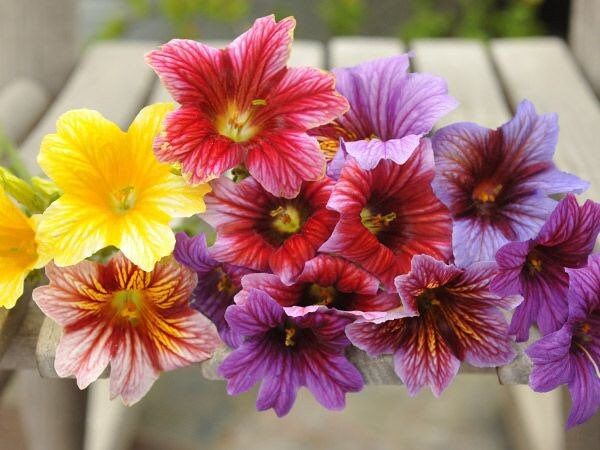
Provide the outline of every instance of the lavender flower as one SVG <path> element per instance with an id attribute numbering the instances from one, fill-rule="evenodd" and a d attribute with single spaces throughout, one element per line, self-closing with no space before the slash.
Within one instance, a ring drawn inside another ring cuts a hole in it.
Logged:
<path id="1" fill-rule="evenodd" d="M 537 115 L 533 105 L 527 100 L 519 104 L 515 117 L 494 131 L 471 123 L 457 123 L 441 129 L 434 135 L 432 140 L 436 163 L 436 177 L 433 183 L 435 193 L 449 209 L 454 219 L 453 236 L 453 247 L 457 265 L 464 266 L 476 261 L 493 260 L 496 251 L 507 242 L 533 238 L 557 203 L 548 196 L 554 194 L 583 191 L 589 185 L 575 176 L 558 171 L 552 160 L 558 135 L 557 115 Z"/>

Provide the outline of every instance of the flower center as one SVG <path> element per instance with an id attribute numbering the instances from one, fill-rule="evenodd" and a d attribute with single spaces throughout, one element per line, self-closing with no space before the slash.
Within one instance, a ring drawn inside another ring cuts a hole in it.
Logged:
<path id="1" fill-rule="evenodd" d="M 331 161 L 333 159 L 339 148 L 339 140 L 335 139 L 329 139 L 325 139 L 319 140 L 319 145 L 321 150 L 325 156 L 327 161 Z"/>
<path id="2" fill-rule="evenodd" d="M 537 253 L 533 252 L 527 256 L 526 262 L 526 266 L 528 269 L 530 274 L 534 275 L 532 274 L 538 273 L 542 271 L 542 261 Z"/>
<path id="3" fill-rule="evenodd" d="M 118 214 L 122 214 L 134 207 L 136 198 L 134 186 L 128 186 L 113 192 L 111 196 L 112 203 L 113 207 Z"/>
<path id="4" fill-rule="evenodd" d="M 590 324 L 586 322 L 582 322 L 577 328 L 574 334 L 573 343 L 584 355 L 588 359 L 591 364 L 596 375 L 600 380 L 600 369 L 599 364 L 585 346 L 589 345 L 592 341 L 592 336 L 589 334 L 592 328 Z"/>
<path id="5" fill-rule="evenodd" d="M 442 294 L 442 288 L 437 287 L 435 288 L 428 288 L 424 290 L 421 294 L 417 296 L 416 303 L 417 301 L 417 307 L 420 315 L 423 315 L 433 307 L 435 306 L 439 306 L 441 303 L 439 299 L 440 294 Z"/>
<path id="6" fill-rule="evenodd" d="M 118 316 L 129 321 L 132 325 L 136 325 L 138 323 L 141 316 L 141 310 L 143 302 L 143 295 L 141 291 L 137 290 L 122 290 L 115 293 L 113 297 L 112 304 L 116 311 Z"/>
<path id="7" fill-rule="evenodd" d="M 503 184 L 498 184 L 491 181 L 483 181 L 477 185 L 473 191 L 472 195 L 472 199 L 477 203 L 482 204 L 487 204 L 494 203 L 497 199 L 503 188 Z"/>
<path id="8" fill-rule="evenodd" d="M 220 134 L 229 138 L 235 142 L 245 142 L 250 140 L 258 133 L 259 129 L 258 127 L 252 124 L 251 120 L 253 111 L 251 110 L 240 111 L 237 107 L 230 105 L 227 110 L 223 115 L 217 117 L 215 125 L 217 130 Z M 260 99 L 257 99 L 252 102 L 252 107 L 258 107 L 266 105 L 266 101 L 262 100 L 263 104 Z"/>
<path id="9" fill-rule="evenodd" d="M 388 227 L 390 223 L 394 221 L 397 217 L 396 213 L 392 212 L 384 215 L 380 214 L 374 214 L 367 208 L 363 208 L 360 214 L 362 224 L 373 234 L 377 234 L 384 229 Z"/>
<path id="10" fill-rule="evenodd" d="M 233 179 L 233 181 L 237 183 L 240 182 L 246 178 L 249 177 L 249 172 L 247 168 L 242 164 L 240 164 L 232 169 L 231 172 Z"/>
<path id="11" fill-rule="evenodd" d="M 274 230 L 282 234 L 287 235 L 295 234 L 300 231 L 304 222 L 302 215 L 298 209 L 291 205 L 281 205 L 270 211 L 269 215 L 272 217 L 272 226 Z"/>
<path id="12" fill-rule="evenodd" d="M 338 292 L 333 286 L 322 286 L 318 284 L 314 283 L 310 285 L 308 291 L 308 295 L 311 300 L 311 304 L 316 305 L 322 305 L 329 306 L 333 304 L 336 300 Z"/>
<path id="13" fill-rule="evenodd" d="M 225 294 L 230 297 L 236 294 L 238 290 L 232 282 L 230 278 L 220 266 L 216 270 L 218 276 L 218 280 L 216 285 L 216 289 L 220 292 Z"/>
<path id="14" fill-rule="evenodd" d="M 285 338 L 284 343 L 286 347 L 292 347 L 296 344 L 295 340 L 297 332 L 297 328 L 293 326 L 289 325 L 291 326 L 286 326 L 284 330 L 285 336 Z"/>

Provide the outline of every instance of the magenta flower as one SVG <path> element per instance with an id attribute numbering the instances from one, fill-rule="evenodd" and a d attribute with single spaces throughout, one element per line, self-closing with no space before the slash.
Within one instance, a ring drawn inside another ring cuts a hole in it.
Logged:
<path id="1" fill-rule="evenodd" d="M 558 331 L 548 334 L 528 348 L 526 352 L 534 363 L 530 378 L 530 385 L 536 392 L 547 392 L 563 384 L 567 384 L 572 400 L 572 406 L 567 422 L 568 428 L 582 423 L 598 412 L 600 407 L 600 254 L 590 256 L 588 266 L 580 269 L 567 269 L 570 280 L 568 298 L 569 312 L 567 322 Z"/>
<path id="2" fill-rule="evenodd" d="M 327 179 L 304 183 L 298 196 L 293 199 L 274 196 L 268 192 L 254 179 L 248 178 L 237 184 L 228 179 L 223 178 L 212 182 L 213 192 L 204 198 L 208 209 L 202 217 L 217 230 L 217 239 L 211 250 L 213 257 L 219 261 L 246 267 L 258 271 L 275 273 L 287 284 L 291 284 L 302 271 L 305 263 L 316 255 L 318 249 L 330 236 L 338 217 L 337 213 L 325 208 L 333 187 L 333 182 Z"/>
<path id="3" fill-rule="evenodd" d="M 240 36 L 224 49 L 216 49 L 191 40 L 173 40 L 147 55 L 148 62 L 159 76 L 164 85 L 181 107 L 167 117 L 165 132 L 155 141 L 155 153 L 161 161 L 181 164 L 182 172 L 194 184 L 208 181 L 241 164 L 245 165 L 252 176 L 273 195 L 291 198 L 295 197 L 303 181 L 320 179 L 324 175 L 325 161 L 316 138 L 309 136 L 306 130 L 328 123 L 347 110 L 347 101 L 334 90 L 334 76 L 316 68 L 290 68 L 286 66 L 292 44 L 295 21 L 292 17 L 276 22 L 273 16 L 258 19 L 250 30 Z"/>
<path id="4" fill-rule="evenodd" d="M 430 131 L 437 120 L 457 106 L 457 101 L 448 95 L 446 82 L 442 78 L 427 74 L 417 73 L 407 73 L 409 66 L 409 53 L 390 57 L 373 60 L 351 68 L 334 69 L 337 90 L 348 99 L 351 108 L 348 112 L 331 123 L 310 132 L 318 137 L 321 147 L 331 158 L 339 147 L 339 140 L 343 139 L 349 154 L 355 158 L 360 166 L 365 169 L 373 169 L 381 159 L 389 159 L 399 164 L 404 163 L 418 146 L 421 137 Z"/>
<path id="5" fill-rule="evenodd" d="M 250 389 L 253 385 L 262 380 L 256 403 L 258 411 L 273 408 L 278 416 L 286 415 L 293 405 L 298 389 L 305 385 L 320 403 L 328 409 L 339 410 L 345 407 L 345 393 L 361 391 L 363 384 L 362 376 L 347 359 L 343 351 L 350 344 L 344 333 L 344 329 L 353 319 L 336 314 L 333 310 L 312 312 L 301 317 L 290 317 L 282 307 L 267 294 L 258 290 L 251 290 L 243 304 L 229 306 L 225 316 L 233 330 L 245 337 L 244 342 L 222 362 L 218 370 L 220 375 L 228 380 L 227 390 L 230 395 L 236 395 Z"/>
<path id="6" fill-rule="evenodd" d="M 233 348 L 237 347 L 241 342 L 242 338 L 231 330 L 224 317 L 227 307 L 234 303 L 234 296 L 242 289 L 241 280 L 242 276 L 253 272 L 249 269 L 216 261 L 211 255 L 206 243 L 205 235 L 201 234 L 191 238 L 184 233 L 177 233 L 176 238 L 176 244 L 174 252 L 174 256 L 179 263 L 188 267 L 197 273 L 198 281 L 190 300 L 191 306 L 207 317 L 215 324 L 221 338 L 226 344 Z"/>
<path id="7" fill-rule="evenodd" d="M 286 314 L 297 316 L 316 311 L 325 307 L 333 309 L 347 315 L 372 318 L 383 317 L 383 312 L 399 306 L 398 296 L 379 292 L 379 282 L 376 278 L 354 264 L 344 259 L 328 255 L 319 255 L 307 262 L 302 273 L 293 285 L 285 285 L 276 275 L 263 273 L 246 275 L 242 279 L 243 290 L 236 298 L 237 302 L 243 301 L 250 291 L 254 289 L 262 290 L 282 306 L 286 307 Z"/>
<path id="8" fill-rule="evenodd" d="M 396 286 L 404 308 L 390 313 L 386 318 L 372 321 L 359 320 L 347 327 L 347 334 L 352 343 L 372 355 L 393 354 L 395 371 L 406 386 L 410 395 L 415 395 L 424 386 L 429 385 L 434 395 L 439 396 L 457 374 L 461 360 L 477 367 L 492 367 L 510 362 L 515 356 L 508 333 L 508 326 L 499 308 L 511 308 L 516 298 L 500 298 L 489 292 L 489 284 L 495 270 L 495 263 L 476 263 L 465 269 L 444 263 L 426 255 L 418 255 L 413 258 L 411 272 L 396 278 Z"/>
<path id="9" fill-rule="evenodd" d="M 600 228 L 600 205 L 592 201 L 588 201 L 582 206 L 578 206 L 574 195 L 570 194 L 559 203 L 535 238 L 525 241 L 507 243 L 497 253 L 498 273 L 491 283 L 492 290 L 499 295 L 521 294 L 525 300 L 515 309 L 509 332 L 515 334 L 518 341 L 528 340 L 530 325 L 537 323 L 543 335 L 559 330 L 566 320 L 568 312 L 567 295 L 569 280 L 566 268 L 579 268 L 586 265 L 588 256 L 593 250 Z"/>
<path id="10" fill-rule="evenodd" d="M 388 286 L 392 285 L 395 276 L 409 271 L 412 257 L 418 254 L 428 254 L 442 260 L 451 257 L 451 220 L 447 210 L 434 194 L 430 184 L 434 175 L 434 162 L 429 139 L 422 139 L 421 143 L 406 162 L 400 165 L 388 160 L 381 161 L 373 170 L 363 170 L 351 156 L 345 166 L 329 200 L 328 207 L 340 213 L 340 218 L 331 236 L 320 249 L 321 252 L 334 253 L 358 264 L 377 277 Z"/>
<path id="11" fill-rule="evenodd" d="M 560 172 L 552 161 L 558 136 L 557 115 L 537 115 L 533 105 L 526 100 L 519 104 L 515 117 L 494 131 L 471 123 L 454 124 L 439 130 L 432 139 L 436 162 L 437 174 L 433 184 L 436 194 L 449 209 L 454 220 L 453 237 L 454 256 L 458 265 L 467 265 L 473 262 L 493 260 L 496 251 L 507 242 L 530 239 L 538 232 L 545 220 L 557 203 L 549 195 L 585 190 L 588 184 L 575 176 Z"/>

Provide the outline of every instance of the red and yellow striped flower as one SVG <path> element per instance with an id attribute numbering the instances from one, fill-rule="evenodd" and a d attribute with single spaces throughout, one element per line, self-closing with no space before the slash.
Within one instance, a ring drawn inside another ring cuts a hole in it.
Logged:
<path id="1" fill-rule="evenodd" d="M 55 368 L 60 377 L 76 376 L 78 386 L 83 389 L 98 378 L 110 363 L 110 397 L 120 396 L 127 405 L 133 404 L 145 395 L 161 371 L 170 370 L 204 360 L 211 356 L 220 341 L 214 325 L 202 315 L 190 307 L 188 301 L 197 282 L 196 274 L 192 270 L 180 265 L 171 257 L 158 262 L 151 273 L 144 271 L 126 259 L 122 253 L 118 253 L 105 265 L 86 260 L 72 267 L 60 268 L 51 263 L 45 270 L 51 284 L 33 290 L 33 299 L 45 314 L 64 327 L 64 333 L 56 351 Z"/>

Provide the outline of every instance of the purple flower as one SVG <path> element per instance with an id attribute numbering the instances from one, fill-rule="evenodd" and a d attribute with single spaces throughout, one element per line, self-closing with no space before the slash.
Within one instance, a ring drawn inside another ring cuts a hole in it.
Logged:
<path id="1" fill-rule="evenodd" d="M 462 360 L 476 367 L 490 367 L 508 363 L 514 358 L 515 353 L 508 335 L 508 326 L 499 307 L 509 308 L 514 306 L 515 298 L 501 298 L 492 294 L 488 288 L 496 267 L 494 263 L 476 263 L 465 269 L 443 263 L 425 254 L 413 257 L 411 273 L 396 277 L 396 286 L 403 305 L 403 310 L 389 313 L 386 318 L 370 321 L 360 320 L 348 326 L 346 332 L 352 343 L 372 355 L 393 354 L 395 371 L 406 386 L 410 395 L 416 395 L 424 385 L 429 385 L 435 396 L 439 396 L 455 377 Z"/>
<path id="2" fill-rule="evenodd" d="M 567 384 L 572 400 L 572 407 L 567 422 L 567 428 L 582 423 L 594 415 L 600 408 L 600 253 L 591 256 L 587 267 L 579 269 L 567 269 L 569 280 L 568 304 L 569 308 L 568 319 L 562 328 L 545 336 L 528 348 L 526 352 L 533 362 L 533 369 L 530 378 L 530 385 L 536 392 L 547 392 L 562 384 Z"/>
<path id="3" fill-rule="evenodd" d="M 499 295 L 521 294 L 525 299 L 515 310 L 509 330 L 511 334 L 515 334 L 518 341 L 528 340 L 530 326 L 536 322 L 544 335 L 559 329 L 567 319 L 568 307 L 566 298 L 569 284 L 569 278 L 565 268 L 579 268 L 585 266 L 589 255 L 593 250 L 600 228 L 600 205 L 590 200 L 579 207 L 574 195 L 570 194 L 559 203 L 535 238 L 525 241 L 508 243 L 495 254 L 499 270 L 491 285 L 492 290 Z"/>
<path id="4" fill-rule="evenodd" d="M 174 252 L 174 256 L 177 261 L 195 271 L 198 276 L 198 283 L 191 297 L 191 306 L 206 316 L 215 324 L 222 340 L 229 346 L 234 348 L 240 345 L 243 337 L 231 330 L 224 317 L 227 307 L 233 303 L 234 297 L 241 289 L 241 276 L 254 272 L 248 269 L 224 263 L 220 263 L 212 258 L 206 243 L 205 235 L 201 234 L 191 238 L 184 233 L 177 233 L 176 238 L 176 246 Z"/>
<path id="5" fill-rule="evenodd" d="M 404 163 L 418 146 L 420 138 L 430 131 L 436 121 L 457 106 L 456 100 L 448 95 L 446 82 L 442 78 L 427 74 L 415 73 L 408 73 L 410 53 L 391 57 L 373 60 L 354 67 L 333 70 L 336 77 L 336 89 L 347 98 L 351 109 L 344 115 L 327 125 L 314 129 L 310 133 L 317 136 L 322 149 L 330 160 L 338 150 L 340 138 L 345 142 L 348 154 L 354 157 L 363 169 L 373 169 L 381 159 L 390 159 L 399 164 Z"/>
<path id="6" fill-rule="evenodd" d="M 356 392 L 362 390 L 363 382 L 361 374 L 346 358 L 344 352 L 349 343 L 343 329 L 351 322 L 351 318 L 338 315 L 332 310 L 322 310 L 299 317 L 292 317 L 264 291 L 251 290 L 247 298 L 241 304 L 229 306 L 226 313 L 226 319 L 234 331 L 244 336 L 244 342 L 222 362 L 218 373 L 228 381 L 227 390 L 230 395 L 235 395 L 249 390 L 253 385 L 262 380 L 256 403 L 258 411 L 273 408 L 278 416 L 286 415 L 293 405 L 298 389 L 305 385 L 325 408 L 337 410 L 345 408 L 345 392 Z"/>
<path id="7" fill-rule="evenodd" d="M 507 242 L 533 238 L 557 203 L 549 195 L 585 190 L 589 184 L 572 175 L 560 172 L 552 161 L 558 134 L 557 115 L 537 115 L 533 105 L 527 100 L 519 104 L 515 117 L 494 131 L 471 123 L 458 123 L 440 129 L 432 139 L 436 163 L 436 177 L 433 183 L 434 190 L 443 203 L 449 208 L 454 220 L 453 237 L 453 247 L 457 265 L 466 266 L 473 262 L 493 260 L 496 251 Z"/>

